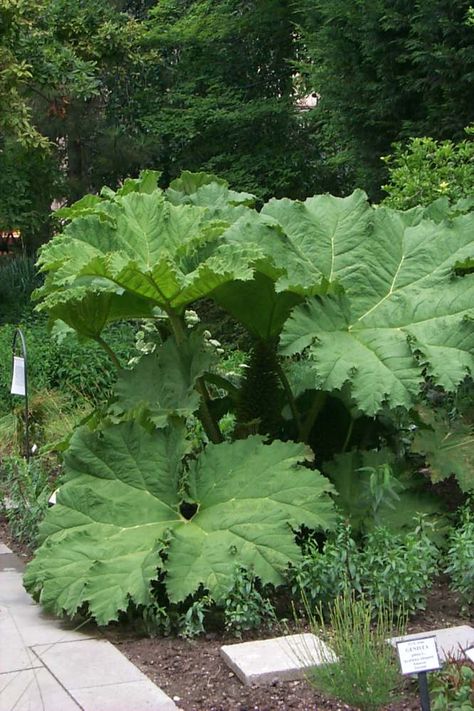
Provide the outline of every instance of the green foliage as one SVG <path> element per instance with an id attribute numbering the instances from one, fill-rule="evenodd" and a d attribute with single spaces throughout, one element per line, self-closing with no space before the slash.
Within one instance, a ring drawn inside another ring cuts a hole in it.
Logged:
<path id="1" fill-rule="evenodd" d="M 461 418 L 453 419 L 444 411 L 436 413 L 426 408 L 420 408 L 420 413 L 422 417 L 412 443 L 412 451 L 424 455 L 432 481 L 436 483 L 454 475 L 461 490 L 466 493 L 474 490 L 474 434 L 472 425 L 463 422 Z"/>
<path id="2" fill-rule="evenodd" d="M 404 536 L 396 534 L 384 527 L 377 527 L 364 538 L 362 548 L 357 547 L 349 524 L 340 524 L 338 529 L 324 544 L 322 552 L 314 542 L 306 545 L 302 561 L 294 570 L 292 576 L 292 589 L 294 593 L 301 591 L 308 602 L 313 606 L 322 606 L 326 611 L 333 600 L 347 589 L 358 595 L 363 594 L 377 612 L 388 606 L 397 615 L 414 613 L 418 610 L 425 609 L 427 593 L 431 586 L 437 571 L 438 550 L 425 530 L 425 525 L 422 520 L 419 526 Z"/>
<path id="3" fill-rule="evenodd" d="M 33 397 L 38 391 L 47 391 L 58 390 L 67 395 L 72 404 L 104 403 L 108 397 L 117 376 L 116 371 L 111 366 L 109 357 L 98 344 L 79 342 L 74 334 L 70 334 L 59 343 L 50 334 L 44 319 L 35 319 L 21 325 L 26 341 L 28 353 L 28 374 L 30 393 Z M 15 328 L 11 325 L 0 326 L 0 362 L 6 365 L 0 372 L 0 413 L 6 413 L 12 410 L 18 399 L 10 395 L 11 377 L 11 346 Z M 124 365 L 133 352 L 134 327 L 126 323 L 121 323 L 108 328 L 104 334 L 104 339 L 122 361 Z"/>
<path id="4" fill-rule="evenodd" d="M 427 594 L 438 571 L 438 550 L 425 530 L 422 521 L 417 528 L 403 537 L 383 528 L 374 529 L 367 537 L 360 559 L 361 569 L 362 587 L 368 599 L 379 609 L 386 604 L 398 614 L 412 614 L 419 610 L 425 610 Z"/>
<path id="5" fill-rule="evenodd" d="M 384 168 L 379 156 L 389 154 L 392 143 L 416 136 L 431 136 L 435 139 L 461 140 L 464 128 L 472 119 L 472 102 L 474 57 L 472 52 L 473 26 L 467 23 L 470 0 L 421 0 L 415 4 L 403 0 L 371 0 L 361 3 L 356 0 L 299 0 L 300 18 L 303 43 L 301 50 L 301 71 L 308 93 L 315 91 L 321 95 L 319 106 L 310 113 L 320 131 L 320 144 L 339 183 L 350 190 L 357 184 L 368 190 L 372 198 L 378 198 L 384 179 Z"/>
<path id="6" fill-rule="evenodd" d="M 249 195 L 235 194 L 221 179 L 187 173 L 166 192 L 156 188 L 157 174 L 147 170 L 115 192 L 107 188 L 61 212 L 71 222 L 41 252 L 40 262 L 46 277 L 38 295 L 60 333 L 68 328 L 103 345 L 117 365 L 118 359 L 104 338 L 106 324 L 133 318 L 145 319 L 154 331 L 143 338 L 132 368 L 121 373 L 107 419 L 74 436 L 66 457 L 70 477 L 42 530 L 45 540 L 27 574 L 27 584 L 48 608 L 71 615 L 85 604 L 100 623 L 113 619 L 130 605 L 149 606 L 152 582 L 163 576 L 169 603 L 181 603 L 201 590 L 219 605 L 230 589 L 234 565 L 245 565 L 263 584 L 281 584 L 287 564 L 299 565 L 300 557 L 292 528 L 330 525 L 329 483 L 313 470 L 299 468 L 297 481 L 292 468 L 307 457 L 306 441 L 323 450 L 319 462 L 339 454 L 327 468 L 340 491 L 341 504 L 359 527 L 383 523 L 400 529 L 416 511 L 433 511 L 433 500 L 423 501 L 421 482 L 399 463 L 409 443 L 392 432 L 429 387 L 454 393 L 473 367 L 472 274 L 458 275 L 458 266 L 472 260 L 472 213 L 446 223 L 428 221 L 423 207 L 402 213 L 384 207 L 372 208 L 361 190 L 342 200 L 325 194 L 304 201 L 272 200 L 258 213 Z M 214 300 L 239 320 L 259 343 L 260 364 L 246 393 L 263 401 L 238 422 L 247 379 L 228 374 L 215 363 L 221 345 L 198 326 L 189 308 L 204 298 Z M 428 565 L 396 591 L 389 575 L 387 588 L 391 604 L 412 610 L 422 606 L 432 558 L 425 538 L 419 543 L 414 539 L 394 538 L 398 552 L 384 562 L 405 574 L 422 550 Z M 358 553 L 360 586 L 372 589 L 381 605 L 380 561 L 374 553 L 369 566 Z M 327 445 L 317 429 L 343 421 L 347 430 Z M 275 440 L 269 445 L 259 437 L 230 441 L 258 429 L 270 436 L 299 440 L 299 444 Z M 268 407 L 262 393 L 272 400 L 274 422 L 262 421 Z M 385 447 L 396 440 L 398 456 L 391 456 Z M 182 435 L 191 428 L 194 450 Z M 344 451 L 365 442 L 365 451 Z M 336 415 L 323 426 L 331 407 Z M 225 436 L 219 424 L 231 422 Z"/>
<path id="7" fill-rule="evenodd" d="M 32 306 L 30 300 L 32 292 L 40 286 L 41 278 L 36 268 L 34 259 L 23 255 L 0 262 L 0 323 L 15 323 L 31 315 Z"/>
<path id="8" fill-rule="evenodd" d="M 51 205 L 56 195 L 60 194 L 63 189 L 63 181 L 57 165 L 57 158 L 54 151 L 28 147 L 10 139 L 6 139 L 0 151 L 0 231 L 19 230 L 21 234 L 22 248 L 32 254 L 39 245 L 51 236 Z"/>
<path id="9" fill-rule="evenodd" d="M 323 469 L 335 486 L 338 493 L 336 504 L 356 532 L 367 532 L 380 525 L 396 531 L 411 529 L 414 515 L 422 512 L 433 517 L 441 512 L 443 506 L 436 497 L 423 490 L 423 481 L 418 477 L 408 476 L 406 472 L 400 471 L 401 463 L 389 449 L 382 449 L 378 451 L 355 450 L 349 453 L 337 454 L 332 461 L 325 463 Z"/>
<path id="10" fill-rule="evenodd" d="M 461 521 L 454 527 L 449 540 L 449 546 L 447 554 L 447 566 L 445 571 L 451 578 L 450 587 L 460 595 L 462 605 L 465 610 L 469 610 L 474 603 L 474 516 L 468 505 L 466 506 L 462 513 Z"/>
<path id="11" fill-rule="evenodd" d="M 316 689 L 324 692 L 364 711 L 374 711 L 392 701 L 394 692 L 400 688 L 400 677 L 398 667 L 393 650 L 386 640 L 393 635 L 391 607 L 386 606 L 380 607 L 374 621 L 370 601 L 365 598 L 357 598 L 346 590 L 342 595 L 338 596 L 329 609 L 329 627 L 321 611 L 314 613 L 311 608 L 307 609 L 311 631 L 318 636 L 322 634 L 337 658 L 337 664 L 328 652 L 321 655 L 325 663 L 313 667 L 307 673 L 309 681 Z M 317 654 L 309 648 L 302 661 L 309 666 L 318 660 L 313 657 Z"/>
<path id="12" fill-rule="evenodd" d="M 162 430 L 149 434 L 137 424 L 125 423 L 94 433 L 80 429 L 73 437 L 65 458 L 66 480 L 58 493 L 58 502 L 50 511 L 41 529 L 42 544 L 25 574 L 25 586 L 47 607 L 58 613 L 74 614 L 85 602 L 99 624 L 115 619 L 119 610 L 126 610 L 130 602 L 143 606 L 150 602 L 150 585 L 160 569 L 166 572 L 166 589 L 171 602 L 180 602 L 203 586 L 217 602 L 224 599 L 232 585 L 233 573 L 236 563 L 251 567 L 263 583 L 282 584 L 284 571 L 290 562 L 296 563 L 300 555 L 291 530 L 303 524 L 314 528 L 331 526 L 333 518 L 329 483 L 316 472 L 298 465 L 309 455 L 303 445 L 276 441 L 264 446 L 258 437 L 232 443 L 210 444 L 198 458 L 189 462 L 186 477 L 182 481 L 184 460 L 188 447 L 180 430 Z"/>
<path id="13" fill-rule="evenodd" d="M 263 333 L 277 335 L 282 326 L 281 355 L 306 354 L 316 388 L 332 392 L 348 384 L 358 409 L 373 416 L 383 408 L 410 407 L 417 401 L 426 374 L 447 391 L 454 391 L 473 366 L 472 331 L 467 323 L 471 312 L 473 275 L 453 278 L 456 266 L 467 261 L 472 253 L 472 215 L 461 216 L 444 228 L 423 219 L 423 210 L 401 213 L 382 208 L 372 209 L 361 191 L 343 200 L 321 195 L 300 203 L 287 200 L 271 201 L 259 214 L 250 208 L 232 224 L 213 221 L 206 209 L 190 205 L 171 205 L 162 192 L 129 192 L 125 190 L 99 200 L 92 214 L 77 218 L 42 250 L 40 262 L 47 275 L 39 294 L 44 300 L 41 307 L 91 338 L 98 338 L 106 322 L 133 316 L 148 316 L 154 306 L 164 309 L 178 329 L 176 316 L 197 299 L 214 293 L 221 304 L 232 303 L 231 313 L 245 324 L 255 319 L 253 305 L 270 288 L 273 298 L 262 300 L 259 323 L 272 323 L 279 312 L 278 325 Z M 285 323 L 294 299 L 318 294 L 295 308 Z M 310 243 L 318 244 L 317 252 L 308 252 Z M 252 270 L 263 276 L 252 280 Z M 251 288 L 247 299 L 245 285 Z"/>
<path id="14" fill-rule="evenodd" d="M 236 566 L 233 583 L 224 601 L 224 613 L 225 629 L 238 637 L 245 631 L 261 627 L 265 623 L 273 622 L 276 618 L 275 610 L 269 598 L 264 596 L 259 588 L 258 580 L 252 571 L 242 566 Z"/>
<path id="15" fill-rule="evenodd" d="M 431 685 L 430 686 L 433 711 L 470 711 L 474 706 L 474 664 L 468 660 L 450 659 L 443 667 L 441 671 L 437 672 L 430 677 Z"/>
<path id="16" fill-rule="evenodd" d="M 389 169 L 389 181 L 382 189 L 388 194 L 383 203 L 397 209 L 407 209 L 420 205 L 426 206 L 438 199 L 443 197 L 448 199 L 453 213 L 464 208 L 461 200 L 472 209 L 472 196 L 474 189 L 474 142 L 472 138 L 473 130 L 468 130 L 469 138 L 457 143 L 449 140 L 437 141 L 432 138 L 413 138 L 405 146 L 399 143 L 394 146 L 394 153 L 383 158 Z"/>
<path id="17" fill-rule="evenodd" d="M 36 458 L 27 461 L 16 456 L 3 456 L 0 465 L 0 501 L 9 525 L 11 533 L 18 541 L 33 546 L 37 540 L 38 532 L 38 527 L 45 515 L 48 508 L 48 500 L 54 488 L 48 465 L 40 459 Z"/>
<path id="18" fill-rule="evenodd" d="M 161 138 L 159 161 L 166 183 L 185 169 L 219 173 L 239 189 L 264 197 L 272 194 L 302 197 L 313 190 L 319 178 L 318 166 L 321 161 L 315 139 L 304 122 L 300 121 L 294 105 L 292 60 L 296 57 L 297 47 L 294 41 L 296 10 L 291 3 L 274 0 L 258 5 L 231 0 L 215 3 L 208 0 L 195 0 L 183 3 L 178 0 L 166 0 L 155 5 L 148 21 L 147 45 L 156 51 L 160 59 L 159 90 L 156 82 L 144 90 L 139 122 L 144 130 Z"/>

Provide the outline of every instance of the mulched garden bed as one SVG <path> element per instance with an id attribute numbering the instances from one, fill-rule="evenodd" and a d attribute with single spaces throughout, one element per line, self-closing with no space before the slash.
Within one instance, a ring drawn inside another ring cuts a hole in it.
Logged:
<path id="1" fill-rule="evenodd" d="M 356 711 L 355 707 L 320 695 L 305 681 L 280 682 L 276 680 L 272 685 L 258 687 L 245 687 L 219 657 L 219 649 L 224 644 L 230 644 L 240 641 L 228 636 L 212 633 L 193 640 L 174 638 L 150 638 L 140 637 L 130 628 L 111 625 L 103 632 L 110 641 L 167 694 L 172 698 L 183 711 L 273 711 L 291 709 L 302 711 Z M 474 614 L 469 618 L 460 616 L 458 601 L 444 581 L 439 581 L 434 587 L 429 597 L 427 610 L 411 619 L 408 632 L 430 631 L 438 628 L 468 624 L 474 625 Z M 385 711 L 418 711 L 420 707 L 416 686 L 412 681 L 406 681 L 402 697 L 385 707 Z M 26 561 L 32 556 L 27 546 L 20 546 L 11 538 L 5 521 L 0 518 L 0 539 L 8 545 Z M 243 641 L 281 635 L 283 630 L 271 630 L 245 636 Z"/>

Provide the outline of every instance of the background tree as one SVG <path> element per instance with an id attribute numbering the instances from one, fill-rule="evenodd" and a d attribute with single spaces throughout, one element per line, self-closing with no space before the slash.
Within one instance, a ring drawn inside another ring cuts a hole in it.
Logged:
<path id="1" fill-rule="evenodd" d="M 257 3 L 240 0 L 225 0 L 218 3 L 207 0 L 186 1 L 164 0 L 156 5 L 150 13 L 148 44 L 160 53 L 159 91 L 150 83 L 139 121 L 146 131 L 161 137 L 160 162 L 164 183 L 184 169 L 210 171 L 224 176 L 235 188 L 250 191 L 262 196 L 287 194 L 301 196 L 314 188 L 318 176 L 314 166 L 318 156 L 308 135 L 307 127 L 295 109 L 294 70 L 292 63 L 297 55 L 294 37 L 295 10 L 292 2 L 275 0 Z"/>
<path id="2" fill-rule="evenodd" d="M 320 108 L 312 115 L 321 132 L 320 137 L 326 147 L 326 154 L 344 187 L 363 186 L 376 198 L 384 178 L 384 167 L 379 157 L 389 152 L 392 143 L 413 136 L 429 135 L 436 139 L 459 139 L 474 115 L 474 29 L 468 18 L 469 0 L 417 0 L 413 3 L 406 0 L 372 0 L 362 3 L 352 0 L 341 2 L 330 0 L 300 0 L 302 30 L 309 59 L 302 70 L 309 81 L 308 86 L 321 94 Z"/>

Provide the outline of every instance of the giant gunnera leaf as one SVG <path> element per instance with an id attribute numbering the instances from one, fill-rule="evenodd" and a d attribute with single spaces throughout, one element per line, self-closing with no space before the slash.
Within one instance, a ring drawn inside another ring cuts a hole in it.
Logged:
<path id="1" fill-rule="evenodd" d="M 71 209 L 71 222 L 41 250 L 39 265 L 46 274 L 44 285 L 36 294 L 43 301 L 38 309 L 48 311 L 52 319 L 60 318 L 84 335 L 90 335 L 91 328 L 85 323 L 83 303 L 87 299 L 87 311 L 93 306 L 95 311 L 93 337 L 97 336 L 97 326 L 115 318 L 149 316 L 153 307 L 181 314 L 186 305 L 208 294 L 227 281 L 251 279 L 253 272 L 252 261 L 262 254 L 255 244 L 228 245 L 223 237 L 231 222 L 213 219 L 209 209 L 189 204 L 173 205 L 161 190 L 145 191 L 132 190 L 134 184 L 129 189 L 109 194 L 80 208 Z"/>
<path id="2" fill-rule="evenodd" d="M 310 455 L 303 444 L 276 441 L 267 446 L 260 437 L 208 446 L 199 458 L 188 463 L 189 472 L 183 480 L 187 443 L 180 429 L 147 432 L 136 423 L 126 422 L 95 433 L 83 429 L 75 432 L 65 459 L 66 481 L 60 488 L 56 505 L 49 510 L 40 530 L 41 544 L 25 574 L 24 585 L 44 606 L 58 614 L 73 615 L 78 609 L 87 609 L 100 625 L 116 618 L 130 603 L 145 604 L 151 600 L 151 583 L 164 573 L 170 601 L 182 601 L 202 585 L 217 600 L 223 598 L 231 585 L 236 562 L 251 567 L 263 583 L 280 584 L 287 565 L 298 562 L 300 552 L 292 530 L 303 524 L 312 528 L 328 528 L 333 522 L 333 509 L 330 497 L 331 483 L 317 472 L 301 465 Z"/>
<path id="3" fill-rule="evenodd" d="M 345 225 L 349 214 L 344 200 L 322 196 L 308 199 L 305 203 L 274 201 L 265 209 L 297 240 L 311 232 L 321 251 L 315 259 L 328 280 L 338 282 L 339 292 L 317 296 L 295 307 L 282 332 L 281 349 L 283 354 L 291 355 L 305 352 L 313 368 L 317 387 L 327 391 L 337 390 L 348 383 L 358 408 L 373 416 L 384 406 L 408 408 L 413 405 L 427 376 L 447 391 L 454 391 L 467 375 L 474 373 L 474 274 L 457 275 L 456 268 L 474 256 L 474 214 L 438 224 L 422 219 L 423 213 L 417 210 L 402 213 L 382 208 L 360 211 L 358 223 Z"/>

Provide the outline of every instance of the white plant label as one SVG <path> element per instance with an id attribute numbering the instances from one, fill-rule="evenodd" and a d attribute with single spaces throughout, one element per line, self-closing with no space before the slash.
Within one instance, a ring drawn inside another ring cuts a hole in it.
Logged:
<path id="1" fill-rule="evenodd" d="M 25 396 L 26 392 L 25 385 L 25 368 L 24 357 L 14 356 L 13 361 L 13 373 L 11 389 L 11 394 Z"/>
<path id="2" fill-rule="evenodd" d="M 441 667 L 436 642 L 436 638 L 434 635 L 416 639 L 404 640 L 397 642 L 397 649 L 401 666 L 402 674 L 412 674 L 429 671 L 433 671 Z"/>
<path id="3" fill-rule="evenodd" d="M 473 647 L 466 649 L 465 652 L 464 652 L 468 659 L 474 663 L 474 647 Z"/>

